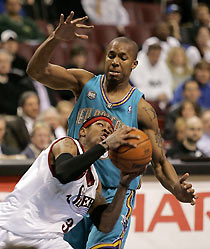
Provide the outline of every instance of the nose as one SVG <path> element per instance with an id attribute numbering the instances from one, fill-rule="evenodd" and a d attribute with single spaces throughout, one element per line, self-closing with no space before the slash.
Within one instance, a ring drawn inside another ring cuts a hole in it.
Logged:
<path id="1" fill-rule="evenodd" d="M 112 66 L 116 66 L 115 67 L 119 65 L 119 59 L 118 61 L 117 57 L 115 57 L 112 62 Z"/>

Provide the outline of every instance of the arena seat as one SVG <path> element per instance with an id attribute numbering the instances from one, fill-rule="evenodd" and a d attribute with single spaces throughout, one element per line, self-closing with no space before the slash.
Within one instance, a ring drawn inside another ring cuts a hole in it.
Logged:
<path id="1" fill-rule="evenodd" d="M 126 36 L 130 38 L 135 41 L 138 45 L 142 45 L 145 40 L 151 36 L 151 32 L 149 28 L 147 28 L 147 25 L 143 24 L 145 25 L 129 25 L 125 27 L 126 32 Z"/>
<path id="2" fill-rule="evenodd" d="M 130 24 L 133 25 L 137 24 L 142 23 L 144 22 L 143 15 L 142 13 L 140 4 L 137 2 L 131 1 L 127 1 L 129 2 L 123 2 L 123 5 L 127 11 L 129 15 L 130 19 Z"/>
<path id="3" fill-rule="evenodd" d="M 27 43 L 23 42 L 19 43 L 19 45 L 18 54 L 22 56 L 28 61 L 29 61 L 35 51 L 38 46 L 39 45 L 31 45 Z"/>
<path id="4" fill-rule="evenodd" d="M 97 44 L 103 48 L 105 48 L 111 40 L 119 36 L 119 34 L 116 26 L 112 25 L 94 25 L 94 29 L 90 32 L 95 34 L 91 34 L 92 38 Z"/>
<path id="5" fill-rule="evenodd" d="M 139 7 L 140 6 L 143 17 L 144 22 L 149 23 L 156 23 L 160 21 L 162 17 L 161 11 L 161 7 L 160 4 L 150 3 L 139 3 Z"/>

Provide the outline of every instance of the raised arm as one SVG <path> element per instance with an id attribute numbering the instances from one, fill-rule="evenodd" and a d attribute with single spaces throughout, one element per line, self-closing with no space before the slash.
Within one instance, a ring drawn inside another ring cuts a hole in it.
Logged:
<path id="1" fill-rule="evenodd" d="M 54 89 L 67 90 L 71 90 L 77 95 L 80 93 L 82 88 L 86 82 L 94 76 L 93 74 L 89 72 L 82 69 L 66 69 L 63 67 L 49 63 L 52 54 L 59 42 L 64 41 L 71 41 L 77 38 L 82 39 L 88 39 L 88 36 L 79 34 L 78 33 L 80 29 L 90 29 L 94 27 L 83 24 L 86 19 L 87 21 L 87 16 L 73 20 L 74 13 L 72 11 L 69 16 L 64 21 L 64 16 L 65 15 L 61 14 L 59 24 L 55 30 L 39 47 L 35 52 L 28 64 L 27 71 L 30 77 L 49 87 Z"/>
<path id="2" fill-rule="evenodd" d="M 195 194 L 191 184 L 185 182 L 189 175 L 188 173 L 185 174 L 179 179 L 176 172 L 174 168 L 167 159 L 164 152 L 160 130 L 158 126 L 158 122 L 156 113 L 152 106 L 146 101 L 143 99 L 139 101 L 138 110 L 138 116 L 139 128 L 143 130 L 149 137 L 152 143 L 153 151 L 152 160 L 152 164 L 155 174 L 157 178 L 163 186 L 173 194 L 179 201 L 191 203 L 193 206 L 195 203 L 195 199 L 197 199 L 197 195 Z"/>

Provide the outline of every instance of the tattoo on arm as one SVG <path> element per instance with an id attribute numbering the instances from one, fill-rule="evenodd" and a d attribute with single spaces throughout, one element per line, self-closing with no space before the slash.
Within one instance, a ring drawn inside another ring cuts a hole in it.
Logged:
<path id="1" fill-rule="evenodd" d="M 160 132 L 160 129 L 159 129 L 155 131 L 155 140 L 157 145 L 160 149 L 161 151 L 161 155 L 164 156 L 164 152 L 163 148 L 162 139 Z"/>
<path id="2" fill-rule="evenodd" d="M 152 107 L 148 108 L 147 107 L 143 107 L 144 110 L 148 116 L 150 120 L 151 121 L 155 120 L 157 117 L 157 115 L 155 111 Z"/>

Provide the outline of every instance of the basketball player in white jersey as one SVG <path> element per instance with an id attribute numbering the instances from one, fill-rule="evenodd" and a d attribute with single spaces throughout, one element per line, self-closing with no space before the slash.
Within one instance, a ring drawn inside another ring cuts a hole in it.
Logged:
<path id="1" fill-rule="evenodd" d="M 35 246 L 39 249 L 57 248 L 62 249 L 72 248 L 67 242 L 63 240 L 63 235 L 72 229 L 83 217 L 88 211 L 92 220 L 99 230 L 105 233 L 110 232 L 113 228 L 119 216 L 129 184 L 137 175 L 121 172 L 120 183 L 116 192 L 115 197 L 111 203 L 107 204 L 101 193 L 101 186 L 93 164 L 100 157 L 109 149 L 116 149 L 122 145 L 135 146 L 128 142 L 127 138 L 138 138 L 137 136 L 129 135 L 129 131 L 133 128 L 124 127 L 114 132 L 114 128 L 112 122 L 108 117 L 101 116 L 91 118 L 85 122 L 80 130 L 80 136 L 79 141 L 69 137 L 64 137 L 53 142 L 47 149 L 42 152 L 29 169 L 17 184 L 13 192 L 8 195 L 4 201 L 0 203 L 0 248 L 4 247 L 7 243 L 21 244 Z"/>

